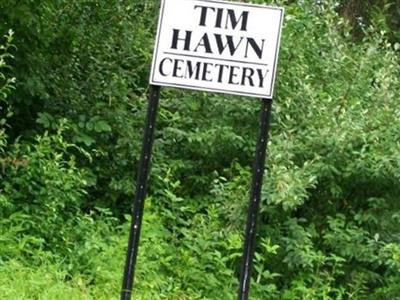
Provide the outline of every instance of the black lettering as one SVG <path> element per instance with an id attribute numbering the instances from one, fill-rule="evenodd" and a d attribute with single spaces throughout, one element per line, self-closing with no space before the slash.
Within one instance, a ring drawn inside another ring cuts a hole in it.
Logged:
<path id="1" fill-rule="evenodd" d="M 220 55 L 224 51 L 227 46 L 228 46 L 231 56 L 233 56 L 241 43 L 243 39 L 243 37 L 241 37 L 239 42 L 235 45 L 233 41 L 233 36 L 227 35 L 226 36 L 226 42 L 227 43 L 223 44 L 222 38 L 220 34 L 214 34 L 216 41 L 219 53 Z"/>
<path id="2" fill-rule="evenodd" d="M 196 5 L 195 4 L 194 9 L 201 8 L 200 21 L 199 26 L 206 26 L 207 10 L 210 9 L 213 11 L 215 11 L 215 8 L 211 7 Z"/>
<path id="3" fill-rule="evenodd" d="M 216 28 L 221 28 L 222 24 L 223 9 L 222 8 L 218 8 L 217 11 L 217 13 L 215 25 Z"/>
<path id="4" fill-rule="evenodd" d="M 236 12 L 232 9 L 229 9 L 227 10 L 228 16 L 226 20 L 226 25 L 225 29 L 228 29 L 228 20 L 230 20 L 231 25 L 232 29 L 235 29 L 240 21 L 241 21 L 241 31 L 247 31 L 247 27 L 248 17 L 249 12 L 247 11 L 243 11 L 239 18 L 237 20 L 235 13 Z"/>
<path id="5" fill-rule="evenodd" d="M 257 69 L 256 68 L 259 79 L 259 86 L 261 89 L 264 85 L 264 81 L 269 72 L 269 71 L 267 68 L 265 74 L 262 73 L 262 69 Z"/>
<path id="6" fill-rule="evenodd" d="M 200 72 L 201 62 L 197 62 L 193 68 L 192 61 L 188 60 L 187 63 L 187 65 L 185 73 L 185 78 L 187 78 L 191 79 L 194 73 L 196 74 L 195 77 L 196 80 L 200 79 L 199 78 Z"/>
<path id="7" fill-rule="evenodd" d="M 255 73 L 253 69 L 251 68 L 244 67 L 243 70 L 241 84 L 243 87 L 245 84 L 246 79 L 248 79 L 249 84 L 253 87 L 254 86 L 254 82 L 252 77 L 254 74 Z M 249 71 L 249 74 L 246 73 Z"/>
<path id="8" fill-rule="evenodd" d="M 190 45 L 192 32 L 190 31 L 185 31 L 186 33 L 184 38 L 180 38 L 179 35 L 180 30 L 176 29 L 173 29 L 173 35 L 172 40 L 171 49 L 177 49 L 178 40 L 179 41 L 184 41 L 184 50 L 189 51 L 190 51 Z"/>
<path id="9" fill-rule="evenodd" d="M 199 42 L 194 50 L 194 52 L 197 52 L 197 50 L 200 46 L 204 47 L 206 53 L 212 53 L 210 42 L 207 33 L 205 33 L 202 38 L 201 38 Z"/>
<path id="10" fill-rule="evenodd" d="M 221 83 L 222 81 L 224 70 L 224 68 L 229 68 L 229 66 L 227 65 L 219 64 L 215 64 L 216 67 L 219 67 L 218 78 L 218 82 Z"/>
<path id="11" fill-rule="evenodd" d="M 162 76 L 167 76 L 171 73 L 166 73 L 162 70 L 164 70 L 163 67 L 166 60 L 167 62 L 167 60 L 171 62 L 172 62 L 172 59 L 168 58 L 165 58 L 160 62 L 159 67 L 159 71 Z"/>
<path id="12" fill-rule="evenodd" d="M 263 54 L 264 44 L 265 40 L 263 39 L 262 38 L 262 43 L 261 47 L 257 44 L 253 38 L 247 38 L 247 40 L 245 54 L 246 59 L 248 56 L 248 52 L 249 44 L 253 49 L 257 56 L 261 59 Z"/>
<path id="13" fill-rule="evenodd" d="M 211 73 L 211 72 L 212 71 L 208 70 L 208 66 L 213 64 L 209 63 L 204 63 L 203 66 L 202 81 L 206 81 L 210 82 L 213 80 L 211 79 L 207 79 L 207 75 Z"/>
<path id="14" fill-rule="evenodd" d="M 239 69 L 239 67 L 235 66 L 230 66 L 229 80 L 228 83 L 231 84 L 237 85 L 240 83 L 238 82 L 233 82 L 233 79 L 237 77 L 237 75 L 239 74 L 235 73 L 235 69 Z"/>
<path id="15" fill-rule="evenodd" d="M 175 59 L 174 64 L 173 72 L 172 76 L 174 77 L 181 78 L 184 76 L 180 75 L 179 77 L 178 72 L 178 71 L 182 70 L 182 67 L 178 65 L 180 62 L 184 62 L 184 60 L 180 59 Z"/>

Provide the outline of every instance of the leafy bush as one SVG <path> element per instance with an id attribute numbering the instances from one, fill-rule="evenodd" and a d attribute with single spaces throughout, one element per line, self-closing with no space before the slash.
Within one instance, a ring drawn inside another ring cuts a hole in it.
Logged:
<path id="1" fill-rule="evenodd" d="M 0 186 L 0 268 L 7 274 L 20 267 L 40 277 L 47 269 L 54 275 L 49 280 L 62 289 L 72 289 L 81 297 L 102 298 L 100 285 L 108 298 L 118 294 L 128 228 L 126 215 L 135 189 L 133 181 L 140 147 L 150 58 L 158 5 L 155 1 L 129 4 L 119 1 L 99 1 L 89 4 L 84 1 L 10 1 L 0 15 L 17 32 L 14 75 L 2 69 L 3 81 L 16 75 L 18 82 L 6 102 L 15 114 L 3 117 L 0 138 L 0 153 L 3 164 Z M 251 292 L 252 299 L 395 299 L 399 297 L 400 268 L 399 187 L 400 170 L 398 108 L 400 77 L 399 47 L 393 25 L 385 26 L 396 12 L 368 10 L 371 16 L 357 35 L 343 9 L 345 3 L 334 1 L 282 1 L 272 3 L 286 6 L 286 17 L 280 56 L 280 65 L 262 203 L 260 228 Z M 258 101 L 224 95 L 163 89 L 156 134 L 153 160 L 136 281 L 138 299 L 235 299 L 236 288 L 257 123 Z M 37 279 L 22 275 L 30 283 L 22 290 L 52 298 L 33 287 Z M 5 298 L 13 294 L 0 289 Z M 1 88 L 8 95 L 11 89 Z"/>
<path id="2" fill-rule="evenodd" d="M 4 36 L 6 40 L 4 44 L 0 44 L 0 154 L 3 153 L 7 143 L 5 130 L 7 125 L 7 121 L 12 115 L 12 110 L 7 100 L 7 98 L 12 90 L 14 89 L 15 79 L 14 77 L 9 76 L 9 68 L 10 70 L 9 60 L 13 58 L 13 56 L 10 52 L 12 46 L 13 38 L 13 31 L 9 30 L 7 35 Z"/>

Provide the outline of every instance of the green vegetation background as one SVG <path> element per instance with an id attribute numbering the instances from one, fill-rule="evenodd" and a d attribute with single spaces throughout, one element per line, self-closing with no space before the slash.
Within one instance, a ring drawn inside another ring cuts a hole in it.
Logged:
<path id="1" fill-rule="evenodd" d="M 129 223 L 129 212 L 135 189 L 134 182 L 145 114 L 148 73 L 158 12 L 158 1 L 0 0 L 0 67 L 0 299 L 118 299 Z M 400 1 L 309 1 L 259 1 L 252 2 L 282 5 L 286 8 L 278 78 L 261 211 L 261 223 L 250 299 L 400 299 L 400 14 Z M 163 88 L 136 280 L 135 299 L 235 299 L 250 178 L 250 171 L 257 129 L 259 100 Z"/>

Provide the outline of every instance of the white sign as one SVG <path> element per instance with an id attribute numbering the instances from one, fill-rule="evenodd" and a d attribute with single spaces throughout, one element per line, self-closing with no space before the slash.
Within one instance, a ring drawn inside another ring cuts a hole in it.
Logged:
<path id="1" fill-rule="evenodd" d="M 150 78 L 150 84 L 168 86 L 265 98 L 272 98 L 277 65 L 280 36 L 283 19 L 283 8 L 249 4 L 245 3 L 208 0 L 162 0 L 155 47 Z"/>

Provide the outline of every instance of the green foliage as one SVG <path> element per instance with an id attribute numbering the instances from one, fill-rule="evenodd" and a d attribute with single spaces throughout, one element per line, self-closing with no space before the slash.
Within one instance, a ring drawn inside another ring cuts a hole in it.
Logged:
<path id="1" fill-rule="evenodd" d="M 7 34 L 0 51 L 0 299 L 57 299 L 61 297 L 76 299 L 118 299 L 129 224 L 129 207 L 135 190 L 134 181 L 146 104 L 147 79 L 158 8 L 157 1 L 128 3 L 123 1 L 23 1 L 5 2 L 0 12 L 0 32 L 14 31 Z M 400 294 L 400 205 L 398 201 L 400 172 L 400 136 L 398 100 L 400 96 L 400 60 L 394 12 L 377 0 L 375 6 L 360 7 L 365 23 L 355 25 L 347 7 L 356 7 L 359 1 L 277 1 L 270 1 L 286 8 L 279 72 L 261 211 L 258 242 L 250 299 L 397 299 Z M 258 101 L 218 94 L 163 89 L 157 125 L 152 169 L 137 268 L 135 296 L 139 299 L 235 299 L 237 281 L 257 125 Z"/>
<path id="2" fill-rule="evenodd" d="M 5 127 L 6 129 L 8 119 L 12 116 L 12 110 L 7 100 L 7 98 L 12 90 L 14 89 L 15 77 L 9 76 L 9 71 L 10 67 L 9 62 L 13 57 L 10 51 L 12 47 L 13 37 L 13 31 L 9 30 L 7 35 L 4 36 L 5 39 L 5 43 L 0 44 L 0 154 L 3 153 L 5 147 L 7 143 L 6 138 Z"/>
<path id="3" fill-rule="evenodd" d="M 11 78 L 7 76 L 7 71 L 10 67 L 8 61 L 14 57 L 10 52 L 10 49 L 12 46 L 14 32 L 11 30 L 9 30 L 7 35 L 4 36 L 5 40 L 5 44 L 0 45 L 0 99 L 0 103 L 3 105 L 10 92 L 14 88 L 15 78 L 11 76 Z M 4 125 L 4 123 L 1 124 Z"/>

